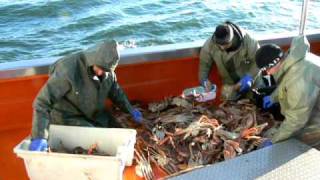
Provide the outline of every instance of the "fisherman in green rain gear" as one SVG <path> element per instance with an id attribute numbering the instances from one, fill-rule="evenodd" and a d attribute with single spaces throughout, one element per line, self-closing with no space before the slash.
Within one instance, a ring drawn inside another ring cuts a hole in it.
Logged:
<path id="1" fill-rule="evenodd" d="M 320 58 L 317 56 L 309 52 L 310 45 L 305 36 L 298 36 L 293 39 L 288 53 L 284 53 L 279 46 L 272 44 L 262 46 L 256 53 L 256 61 L 257 65 L 264 73 L 273 75 L 278 85 L 277 89 L 269 96 L 265 96 L 263 99 L 263 106 L 266 110 L 278 102 L 280 103 L 281 111 L 282 114 L 285 118 L 279 128 L 273 133 L 268 133 L 270 137 L 265 140 L 263 144 L 270 144 L 275 143 L 294 137 L 309 145 L 320 149 L 320 63 Z"/>
<path id="2" fill-rule="evenodd" d="M 76 126 L 103 127 L 116 127 L 114 119 L 110 113 L 106 111 L 105 104 L 105 100 L 108 98 L 123 111 L 131 114 L 135 122 L 140 123 L 143 118 L 141 112 L 133 108 L 126 95 L 117 82 L 116 75 L 114 71 L 119 61 L 118 45 L 116 41 L 106 41 L 85 51 L 72 54 L 59 60 L 50 67 L 49 74 L 49 78 L 47 82 L 42 88 L 36 98 L 33 105 L 34 111 L 33 116 L 32 137 L 29 149 L 33 151 L 45 151 L 47 147 L 48 129 L 50 124 L 54 124 Z"/>
<path id="3" fill-rule="evenodd" d="M 222 99 L 228 99 L 232 97 L 237 93 L 245 94 L 249 91 L 252 85 L 254 77 L 258 74 L 258 69 L 254 61 L 254 58 L 256 51 L 259 47 L 258 42 L 242 29 L 235 24 L 228 21 L 217 26 L 213 34 L 205 43 L 201 49 L 200 53 L 199 76 L 200 83 L 209 91 L 211 86 L 211 81 L 208 79 L 214 63 L 216 64 L 218 71 L 223 83 L 222 90 Z M 239 89 L 234 89 L 234 85 L 238 83 L 240 84 Z"/>

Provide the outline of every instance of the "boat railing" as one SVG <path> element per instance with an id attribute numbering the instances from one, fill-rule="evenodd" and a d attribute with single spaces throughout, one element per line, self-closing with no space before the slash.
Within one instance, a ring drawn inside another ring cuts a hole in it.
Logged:
<path id="1" fill-rule="evenodd" d="M 188 43 L 181 43 L 155 46 L 134 48 L 128 49 L 124 49 L 120 52 L 121 56 L 120 65 L 141 63 L 157 61 L 163 61 L 168 60 L 179 59 L 189 57 L 193 57 L 197 58 L 199 54 L 200 49 L 204 42 L 204 40 L 201 40 Z M 0 79 L 6 79 L 18 77 L 23 77 L 27 76 L 47 74 L 48 72 L 48 67 L 60 57 L 52 57 L 52 58 L 29 60 L 25 60 L 13 62 L 0 63 Z M 292 38 L 298 33 L 288 33 L 284 34 L 278 34 L 260 35 L 255 38 L 258 39 L 260 44 L 273 43 L 277 44 L 281 46 L 290 45 Z M 309 31 L 307 35 L 306 35 L 310 43 L 320 41 L 320 29 L 312 31 Z"/>

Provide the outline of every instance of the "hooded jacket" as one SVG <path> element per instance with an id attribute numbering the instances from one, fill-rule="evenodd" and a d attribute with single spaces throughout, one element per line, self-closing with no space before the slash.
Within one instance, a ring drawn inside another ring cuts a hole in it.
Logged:
<path id="1" fill-rule="evenodd" d="M 107 122 L 101 124 L 102 121 L 107 121 L 105 114 L 105 101 L 108 97 L 115 104 L 119 106 L 123 111 L 132 113 L 133 109 L 126 95 L 117 82 L 116 75 L 114 71 L 119 61 L 119 56 L 117 48 L 117 43 L 114 41 L 108 42 L 106 41 L 93 48 L 64 57 L 52 65 L 49 71 L 49 78 L 38 94 L 33 104 L 34 110 L 33 117 L 32 138 L 47 138 L 47 132 L 49 124 L 77 125 L 92 126 L 91 124 L 101 126 L 107 126 Z M 92 69 L 92 65 L 97 65 L 103 68 L 106 72 L 104 77 L 100 79 L 96 77 Z"/>
<path id="2" fill-rule="evenodd" d="M 277 89 L 271 95 L 273 102 L 279 102 L 281 107 L 281 113 L 286 117 L 272 138 L 272 142 L 277 142 L 282 141 L 294 136 L 308 144 L 313 146 L 320 142 L 320 100 L 319 96 L 320 92 L 320 78 L 319 74 L 320 70 L 320 58 L 317 56 L 309 52 L 309 44 L 305 36 L 299 36 L 293 39 L 288 55 L 283 62 L 279 71 L 274 74 L 276 80 L 278 85 Z"/>
<path id="3" fill-rule="evenodd" d="M 217 65 L 218 72 L 222 80 L 224 85 L 222 94 L 229 94 L 228 89 L 231 88 L 227 88 L 237 83 L 244 75 L 248 74 L 255 78 L 259 70 L 256 65 L 254 57 L 256 52 L 259 47 L 258 42 L 242 29 L 233 23 L 227 22 L 232 28 L 235 33 L 234 38 L 238 38 L 241 44 L 236 50 L 228 52 L 220 49 L 217 44 L 213 41 L 211 36 L 205 43 L 201 49 L 200 53 L 199 74 L 199 78 L 200 82 L 208 78 L 210 72 L 212 68 L 213 63 Z"/>

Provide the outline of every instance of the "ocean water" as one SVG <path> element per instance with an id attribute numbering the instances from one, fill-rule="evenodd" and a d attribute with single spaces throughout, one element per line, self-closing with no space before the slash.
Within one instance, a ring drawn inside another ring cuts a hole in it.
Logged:
<path id="1" fill-rule="evenodd" d="M 212 34 L 217 24 L 226 20 L 231 20 L 255 35 L 275 33 L 298 32 L 302 5 L 302 0 L 194 0 L 0 0 L 0 62 L 27 60 L 62 56 L 91 46 L 105 39 L 115 39 L 126 48 L 131 48 L 204 40 Z M 306 30 L 320 29 L 320 0 L 309 1 L 308 18 Z"/>

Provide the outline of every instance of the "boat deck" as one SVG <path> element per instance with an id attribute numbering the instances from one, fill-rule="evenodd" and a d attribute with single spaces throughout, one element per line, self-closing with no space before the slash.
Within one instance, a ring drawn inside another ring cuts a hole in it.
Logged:
<path id="1" fill-rule="evenodd" d="M 263 180 L 272 179 L 272 180 L 277 179 L 282 180 L 286 179 L 290 180 L 295 179 L 320 179 L 320 151 L 310 147 L 296 140 L 292 139 L 284 142 L 243 155 L 236 158 L 212 165 L 207 166 L 176 177 L 168 178 L 171 180 L 194 180 L 215 179 L 216 176 L 219 179 L 245 180 L 252 179 L 259 179 Z"/>

